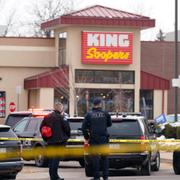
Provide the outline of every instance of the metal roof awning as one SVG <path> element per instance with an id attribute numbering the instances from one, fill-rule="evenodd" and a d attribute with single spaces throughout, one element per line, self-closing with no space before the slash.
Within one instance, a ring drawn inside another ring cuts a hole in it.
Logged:
<path id="1" fill-rule="evenodd" d="M 49 87 L 54 88 L 69 88 L 69 70 L 68 66 L 63 66 L 58 68 L 57 68 L 50 71 L 33 76 L 28 78 L 24 79 L 24 88 L 27 89 L 32 89 L 47 88 Z"/>
<path id="2" fill-rule="evenodd" d="M 150 28 L 155 26 L 155 19 L 151 19 L 148 17 L 127 12 L 111 8 L 98 5 L 94 5 L 96 6 L 89 7 L 78 11 L 73 12 L 69 14 L 63 15 L 58 18 L 50 20 L 41 24 L 41 28 L 44 29 L 54 29 L 61 26 L 70 25 L 86 25 L 107 26 L 115 26 L 132 27 L 136 27 L 142 29 Z"/>
<path id="3" fill-rule="evenodd" d="M 144 89 L 148 89 L 155 90 L 153 89 L 160 90 L 167 90 L 171 87 L 170 86 L 169 80 L 165 79 L 155 75 L 142 71 L 141 72 L 141 89 L 146 90 Z"/>

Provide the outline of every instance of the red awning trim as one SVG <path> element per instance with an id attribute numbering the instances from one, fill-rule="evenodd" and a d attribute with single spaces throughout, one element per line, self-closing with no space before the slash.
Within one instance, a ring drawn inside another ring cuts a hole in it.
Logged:
<path id="1" fill-rule="evenodd" d="M 59 68 L 51 71 L 39 74 L 38 75 L 27 78 L 24 81 L 24 88 L 27 89 L 37 89 L 45 87 L 48 88 L 48 87 L 53 88 L 68 88 L 69 86 L 69 70 L 68 66 L 63 66 Z"/>
<path id="2" fill-rule="evenodd" d="M 60 17 L 62 18 L 52 20 L 41 24 L 41 28 L 44 29 L 53 28 L 59 25 L 92 25 L 101 26 L 99 25 L 105 26 L 103 25 L 112 26 L 118 26 L 135 27 L 140 27 L 144 29 L 147 28 L 154 27 L 155 25 L 155 20 L 150 20 L 142 19 L 144 20 L 134 19 L 113 19 L 101 18 L 97 18 L 85 17 L 87 18 L 81 17 L 75 17 L 77 18 L 71 17 Z"/>
<path id="3" fill-rule="evenodd" d="M 169 80 L 165 79 L 155 75 L 142 71 L 141 72 L 141 89 L 142 89 L 146 90 L 144 89 L 159 90 L 167 90 L 171 87 L 170 86 Z"/>

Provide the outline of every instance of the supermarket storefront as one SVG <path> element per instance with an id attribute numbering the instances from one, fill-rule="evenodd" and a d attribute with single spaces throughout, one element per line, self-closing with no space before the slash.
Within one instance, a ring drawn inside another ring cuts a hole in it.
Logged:
<path id="1" fill-rule="evenodd" d="M 138 112 L 147 106 L 149 119 L 155 116 L 167 111 L 167 91 L 169 87 L 169 82 L 163 79 L 141 71 L 140 66 L 141 62 L 140 51 L 140 30 L 150 28 L 155 26 L 155 20 L 148 17 L 133 14 L 97 5 L 86 9 L 68 14 L 42 24 L 42 29 L 52 29 L 55 33 L 55 42 L 56 54 L 55 65 L 57 68 L 53 71 L 26 78 L 24 87 L 29 93 L 28 107 L 36 107 L 36 99 L 45 95 L 50 99 L 59 100 L 66 104 L 66 108 L 70 115 L 83 115 L 91 108 L 94 97 L 101 97 L 103 101 L 103 106 L 107 111 L 132 112 Z M 150 85 L 145 83 L 151 81 Z"/>
<path id="2" fill-rule="evenodd" d="M 160 77 L 141 71 L 141 52 L 140 31 L 155 26 L 155 20 L 148 17 L 138 15 L 98 5 L 78 11 L 60 17 L 42 24 L 43 29 L 50 29 L 54 31 L 55 37 L 51 38 L 0 37 L 0 122 L 3 122 L 4 118 L 8 115 L 10 111 L 19 110 L 26 110 L 29 108 L 52 108 L 55 101 L 62 101 L 65 105 L 67 112 L 72 116 L 76 115 L 80 116 L 85 114 L 91 108 L 94 97 L 101 97 L 103 101 L 103 108 L 109 111 L 130 112 L 134 111 L 137 112 L 146 110 L 150 119 L 157 116 L 163 112 L 167 114 L 167 100 L 169 85 L 169 81 Z"/>

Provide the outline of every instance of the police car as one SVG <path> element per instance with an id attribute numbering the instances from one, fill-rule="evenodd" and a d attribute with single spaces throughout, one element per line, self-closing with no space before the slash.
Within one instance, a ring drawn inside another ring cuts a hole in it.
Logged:
<path id="1" fill-rule="evenodd" d="M 16 111 L 9 114 L 5 120 L 5 123 L 3 124 L 10 126 L 11 126 L 12 129 L 19 121 L 21 121 L 23 118 L 28 117 L 34 117 L 43 116 L 48 114 L 53 111 L 51 110 L 53 109 L 29 109 L 26 111 Z"/>
<path id="2" fill-rule="evenodd" d="M 16 124 L 13 129 L 16 134 L 19 138 L 24 138 L 24 140 L 22 140 L 22 143 L 23 149 L 28 149 L 30 150 L 37 147 L 44 147 L 46 146 L 46 142 L 41 138 L 40 127 L 41 123 L 44 118 L 44 115 L 40 114 L 37 116 L 33 116 L 35 117 L 29 116 L 31 117 L 25 117 Z M 71 138 L 73 141 L 68 142 L 67 147 L 82 147 L 83 149 L 83 138 L 82 132 L 80 129 L 82 122 L 83 118 L 81 117 L 69 117 L 68 120 L 70 124 L 71 130 Z M 24 159 L 27 160 L 35 160 L 35 165 L 38 167 L 46 167 L 48 164 L 48 159 L 43 156 L 40 153 L 39 155 L 35 157 L 32 159 Z M 81 157 L 67 157 L 63 159 L 61 157 L 61 160 L 67 161 L 71 160 L 75 160 L 78 161 L 82 168 L 83 166 L 84 168 L 84 160 L 83 156 Z M 78 140 L 82 140 L 82 141 L 75 141 Z"/>

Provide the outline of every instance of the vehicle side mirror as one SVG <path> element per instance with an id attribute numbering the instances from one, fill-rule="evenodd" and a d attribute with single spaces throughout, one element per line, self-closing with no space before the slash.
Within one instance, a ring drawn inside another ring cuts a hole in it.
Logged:
<path id="1" fill-rule="evenodd" d="M 152 134 L 156 134 L 157 133 L 156 128 L 154 123 L 150 123 L 148 126 L 149 132 Z"/>
<path id="2" fill-rule="evenodd" d="M 18 131 L 14 128 L 11 129 L 15 132 L 16 132 Z"/>

